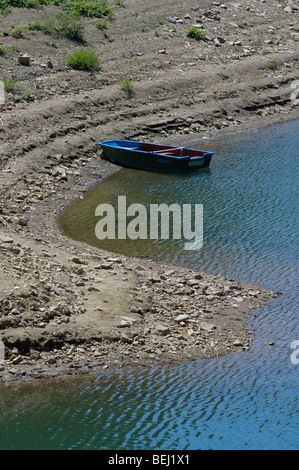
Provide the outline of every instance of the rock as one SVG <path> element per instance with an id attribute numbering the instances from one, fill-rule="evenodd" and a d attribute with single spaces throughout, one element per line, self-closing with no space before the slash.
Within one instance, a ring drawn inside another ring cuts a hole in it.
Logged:
<path id="1" fill-rule="evenodd" d="M 50 357 L 47 362 L 48 364 L 52 364 L 56 363 L 56 358 L 54 357 Z"/>
<path id="2" fill-rule="evenodd" d="M 15 366 L 15 364 L 19 364 L 22 360 L 23 359 L 21 355 L 20 355 L 16 356 L 16 357 L 12 359 L 12 362 Z"/>
<path id="3" fill-rule="evenodd" d="M 71 313 L 71 308 L 66 304 L 62 304 L 57 307 L 57 310 L 61 313 L 65 315 L 70 315 Z"/>
<path id="4" fill-rule="evenodd" d="M 130 309 L 130 312 L 134 313 L 138 313 L 138 308 L 134 306 L 133 305 Z"/>
<path id="5" fill-rule="evenodd" d="M 73 262 L 77 264 L 86 264 L 77 257 L 74 257 L 70 260 Z"/>
<path id="6" fill-rule="evenodd" d="M 158 277 L 152 277 L 148 279 L 150 280 L 149 281 L 153 283 L 158 283 L 162 280 Z"/>
<path id="7" fill-rule="evenodd" d="M 131 325 L 135 323 L 137 320 L 134 318 L 126 316 L 123 316 L 121 317 L 123 321 L 130 323 Z"/>
<path id="8" fill-rule="evenodd" d="M 244 298 L 240 297 L 232 297 L 232 300 L 238 302 L 243 302 L 244 300 Z"/>
<path id="9" fill-rule="evenodd" d="M 54 68 L 53 64 L 51 60 L 48 60 L 47 63 L 47 67 L 53 69 Z"/>
<path id="10" fill-rule="evenodd" d="M 153 333 L 159 335 L 159 336 L 163 336 L 167 335 L 170 331 L 169 327 L 168 327 L 161 325 L 157 325 L 153 331 Z"/>
<path id="11" fill-rule="evenodd" d="M 199 324 L 199 328 L 205 331 L 211 331 L 216 329 L 216 325 L 203 322 Z"/>
<path id="12" fill-rule="evenodd" d="M 23 65 L 30 65 L 30 60 L 31 60 L 30 56 L 29 56 L 26 54 L 23 55 L 18 57 L 18 62 Z"/>
<path id="13" fill-rule="evenodd" d="M 27 226 L 28 224 L 28 219 L 22 217 L 18 219 L 18 221 L 19 225 L 23 226 Z"/>
<path id="14" fill-rule="evenodd" d="M 120 324 L 116 325 L 120 328 L 128 327 L 132 326 L 132 322 L 131 322 L 127 320 L 123 319 L 124 320 L 121 320 Z"/>
<path id="15" fill-rule="evenodd" d="M 16 315 L 20 314 L 21 313 L 19 309 L 15 308 L 14 307 L 11 311 L 11 314 Z"/>
<path id="16" fill-rule="evenodd" d="M 284 12 L 291 14 L 292 14 L 292 8 L 289 6 L 288 6 L 284 8 Z"/>
<path id="17" fill-rule="evenodd" d="M 94 268 L 96 269 L 111 269 L 112 267 L 112 263 L 104 263 L 98 266 Z"/>
<path id="18" fill-rule="evenodd" d="M 13 238 L 10 237 L 5 235 L 0 235 L 0 242 L 5 243 L 13 243 Z"/>
<path id="19" fill-rule="evenodd" d="M 186 314 L 182 314 L 180 315 L 175 318 L 174 319 L 175 322 L 180 323 L 178 322 L 183 322 L 189 319 L 189 315 Z"/>
<path id="20" fill-rule="evenodd" d="M 208 294 L 206 297 L 207 302 L 208 301 L 212 301 L 216 299 L 216 296 L 212 294 Z"/>
<path id="21" fill-rule="evenodd" d="M 128 335 L 123 333 L 123 334 L 120 335 L 120 340 L 123 342 L 127 343 L 131 343 L 133 342 L 133 338 L 132 337 Z"/>
<path id="22" fill-rule="evenodd" d="M 0 224 L 4 225 L 4 226 L 8 227 L 9 225 L 7 221 L 3 219 L 0 219 Z"/>
<path id="23" fill-rule="evenodd" d="M 66 178 L 66 170 L 64 168 L 60 167 L 56 167 L 52 170 L 52 174 L 55 178 L 56 177 Z"/>
<path id="24" fill-rule="evenodd" d="M 194 276 L 194 279 L 198 279 L 196 280 L 201 279 L 202 279 L 202 275 L 198 273 L 197 272 Z"/>
<path id="25" fill-rule="evenodd" d="M 243 346 L 243 343 L 239 340 L 235 340 L 233 343 L 234 346 Z"/>
<path id="26" fill-rule="evenodd" d="M 175 275 L 175 271 L 173 270 L 169 270 L 164 272 L 165 276 L 169 277 L 173 275 L 174 273 Z"/>

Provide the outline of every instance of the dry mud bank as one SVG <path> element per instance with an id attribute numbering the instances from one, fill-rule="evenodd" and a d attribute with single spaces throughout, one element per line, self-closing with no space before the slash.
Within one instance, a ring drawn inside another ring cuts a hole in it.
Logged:
<path id="1" fill-rule="evenodd" d="M 126 0 L 123 7 L 116 7 L 115 21 L 108 26 L 108 38 L 95 28 L 93 21 L 86 20 L 85 43 L 101 52 L 102 67 L 96 72 L 75 71 L 64 65 L 63 56 L 76 46 L 61 36 L 53 47 L 42 31 L 24 35 L 17 40 L 19 50 L 33 57 L 30 67 L 18 66 L 12 46 L 17 42 L 9 35 L 2 35 L 1 42 L 9 53 L 0 59 L 0 73 L 6 78 L 8 74 L 18 80 L 21 91 L 8 93 L 0 117 L 0 196 L 0 338 L 5 348 L 5 360 L 0 365 L 0 381 L 48 377 L 99 371 L 110 368 L 188 361 L 199 358 L 207 358 L 249 348 L 253 331 L 248 330 L 248 316 L 274 294 L 257 287 L 180 268 L 108 253 L 68 239 L 58 231 L 56 217 L 61 209 L 77 198 L 93 184 L 115 171 L 117 167 L 101 159 L 95 145 L 97 141 L 113 138 L 138 139 L 183 144 L 252 129 L 298 117 L 298 108 L 291 102 L 292 84 L 298 77 L 298 33 L 295 23 L 297 8 L 294 2 L 200 2 L 167 2 L 167 6 L 155 1 L 139 2 Z M 10 16 L 0 18 L 0 31 L 8 33 L 12 22 L 21 26 L 53 14 L 55 6 L 39 11 L 14 9 Z M 202 25 L 207 34 L 207 41 L 196 41 L 186 37 L 185 29 L 192 24 Z M 134 92 L 130 98 L 119 88 L 119 80 L 130 78 Z M 28 101 L 27 90 L 34 90 L 33 101 Z M 275 60 L 274 69 L 266 65 Z"/>

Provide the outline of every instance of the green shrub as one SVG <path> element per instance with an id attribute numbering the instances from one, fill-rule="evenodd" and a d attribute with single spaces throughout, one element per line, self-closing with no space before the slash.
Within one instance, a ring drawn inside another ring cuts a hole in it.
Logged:
<path id="1" fill-rule="evenodd" d="M 24 8 L 28 8 L 41 9 L 44 4 L 48 3 L 47 0 L 7 0 L 9 5 L 13 7 Z"/>
<path id="2" fill-rule="evenodd" d="M 278 68 L 279 64 L 280 63 L 276 60 L 272 60 L 274 61 L 269 61 L 266 65 L 267 68 L 271 70 L 276 70 Z"/>
<path id="3" fill-rule="evenodd" d="M 64 10 L 70 13 L 77 13 L 83 16 L 90 17 L 98 17 L 96 18 L 106 17 L 112 19 L 114 14 L 114 10 L 108 7 L 107 2 L 103 0 L 64 0 L 62 6 Z"/>
<path id="4" fill-rule="evenodd" d="M 185 32 L 188 37 L 198 40 L 204 40 L 206 36 L 206 33 L 202 30 L 200 29 L 195 26 L 192 26 L 188 28 L 187 29 Z"/>
<path id="5" fill-rule="evenodd" d="M 11 7 L 26 8 L 31 8 L 38 9 L 43 8 L 44 5 L 51 4 L 58 6 L 61 6 L 61 8 L 69 13 L 75 13 L 83 16 L 92 17 L 99 17 L 97 18 L 105 17 L 112 19 L 114 14 L 114 10 L 108 6 L 108 0 L 0 0 L 0 14 L 7 14 L 11 12 Z"/>
<path id="6" fill-rule="evenodd" d="M 47 28 L 45 24 L 37 21 L 33 22 L 35 23 L 29 23 L 27 27 L 28 30 L 31 31 L 45 31 Z"/>
<path id="7" fill-rule="evenodd" d="M 84 70 L 98 70 L 100 66 L 99 54 L 91 48 L 80 47 L 65 57 L 65 60 L 68 65 L 75 69 Z"/>
<path id="8" fill-rule="evenodd" d="M 20 91 L 20 89 L 18 85 L 18 81 L 16 79 L 12 79 L 10 76 L 8 79 L 4 81 L 4 90 L 9 93 L 14 93 Z"/>
<path id="9" fill-rule="evenodd" d="M 0 56 L 6 56 L 6 50 L 4 46 L 0 45 Z"/>
<path id="10" fill-rule="evenodd" d="M 36 91 L 25 91 L 24 96 L 25 101 L 30 102 L 28 101 L 32 101 L 34 100 L 35 92 Z"/>
<path id="11" fill-rule="evenodd" d="M 84 32 L 85 26 L 82 22 L 80 17 L 78 13 L 69 13 L 65 11 L 61 11 L 47 20 L 45 27 L 47 32 L 59 36 L 65 36 L 69 39 L 78 41 L 82 41 Z"/>
<path id="12" fill-rule="evenodd" d="M 22 28 L 18 27 L 16 27 L 10 32 L 12 33 L 10 33 L 13 38 L 17 39 L 21 37 L 23 32 Z"/>
<path id="13" fill-rule="evenodd" d="M 11 14 L 11 8 L 9 6 L 9 0 L 0 0 L 0 13 L 5 16 L 7 16 L 10 12 Z"/>
<path id="14" fill-rule="evenodd" d="M 120 82 L 120 86 L 122 90 L 126 93 L 128 97 L 132 96 L 133 92 L 133 86 L 131 82 L 128 78 L 125 78 L 124 80 Z"/>
<path id="15" fill-rule="evenodd" d="M 101 22 L 95 23 L 95 25 L 98 29 L 103 30 L 107 30 L 108 28 L 107 23 L 105 21 Z"/>

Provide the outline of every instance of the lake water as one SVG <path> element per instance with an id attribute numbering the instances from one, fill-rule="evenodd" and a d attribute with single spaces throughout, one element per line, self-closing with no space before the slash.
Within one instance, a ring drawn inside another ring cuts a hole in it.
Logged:
<path id="1" fill-rule="evenodd" d="M 251 283 L 275 291 L 281 291 L 282 295 L 269 301 L 265 307 L 255 312 L 249 320 L 249 329 L 255 332 L 251 350 L 211 360 L 197 361 L 174 366 L 135 369 L 79 378 L 0 385 L 0 449 L 185 449 L 298 449 L 299 445 L 299 356 L 291 346 L 299 337 L 298 306 L 298 176 L 299 120 L 237 137 L 213 142 L 214 154 L 210 170 L 183 176 L 173 176 L 123 169 L 90 190 L 81 201 L 64 212 L 60 227 L 69 235 L 113 251 L 170 262 Z M 183 240 L 98 241 L 94 235 L 96 206 L 101 203 L 116 203 L 117 195 L 126 195 L 128 203 L 204 204 L 204 245 L 198 252 L 183 250 Z"/>

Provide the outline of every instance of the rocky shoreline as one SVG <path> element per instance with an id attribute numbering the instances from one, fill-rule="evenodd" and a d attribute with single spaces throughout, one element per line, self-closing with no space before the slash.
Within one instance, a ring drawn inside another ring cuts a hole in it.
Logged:
<path id="1" fill-rule="evenodd" d="M 94 39 L 92 22 L 87 24 L 86 40 L 101 50 L 104 65 L 97 75 L 71 70 L 62 63 L 61 54 L 74 46 L 68 40 L 60 39 L 58 48 L 46 49 L 41 36 L 21 38 L 18 44 L 36 58 L 31 68 L 17 67 L 11 55 L 1 61 L 1 70 L 11 70 L 25 88 L 38 84 L 34 101 L 28 101 L 15 94 L 8 94 L 6 106 L 1 109 L 0 142 L 0 196 L 0 340 L 4 345 L 4 360 L 0 364 L 0 382 L 68 376 L 128 367 L 139 367 L 209 358 L 250 349 L 255 333 L 247 323 L 251 314 L 279 293 L 267 292 L 262 288 L 185 269 L 105 252 L 67 238 L 56 227 L 59 212 L 95 184 L 119 169 L 100 158 L 95 142 L 109 138 L 121 138 L 173 143 L 182 145 L 249 131 L 298 117 L 298 108 L 290 101 L 291 85 L 297 77 L 298 35 L 294 22 L 295 4 L 262 2 L 248 8 L 246 2 L 218 4 L 205 1 L 206 15 L 190 2 L 169 2 L 167 10 L 160 2 L 152 1 L 145 7 L 129 0 L 127 8 L 118 8 L 110 40 Z M 10 17 L 0 19 L 2 29 L 7 29 L 13 20 L 27 23 L 45 13 L 15 9 Z M 183 31 L 199 18 L 208 34 L 207 42 L 187 41 Z M 119 91 L 118 80 L 130 75 L 135 93 L 129 98 Z M 162 29 L 150 37 L 141 28 L 141 23 L 150 28 Z M 264 64 L 273 59 L 278 64 L 274 71 Z M 8 35 L 2 40 L 7 49 L 12 39 Z M 52 62 L 52 67 L 39 67 L 48 60 Z"/>
<path id="2" fill-rule="evenodd" d="M 204 359 L 249 349 L 255 332 L 248 328 L 248 315 L 265 304 L 269 298 L 278 295 L 254 286 L 178 267 L 112 254 L 70 239 L 61 234 L 57 225 L 57 214 L 82 193 L 82 187 L 75 183 L 79 180 L 85 191 L 95 182 L 117 170 L 115 166 L 101 159 L 98 153 L 92 158 L 81 158 L 80 174 L 74 174 L 64 161 L 64 173 L 59 173 L 54 166 L 52 172 L 29 170 L 25 163 L 26 175 L 21 178 L 18 185 L 10 188 L 10 195 L 0 231 L 1 278 L 5 279 L 0 300 L 1 316 L 0 320 L 1 338 L 5 346 L 5 362 L 0 365 L 0 381 L 43 378 L 98 372 L 128 366 L 144 366 Z M 14 176 L 14 172 L 9 172 L 7 176 Z"/>
<path id="3" fill-rule="evenodd" d="M 10 236 L 0 236 L 1 255 L 16 272 L 13 286 L 1 300 L 1 321 L 2 339 L 8 352 L 0 371 L 0 380 L 5 381 L 21 378 L 41 378 L 90 372 L 94 373 L 110 368 L 181 362 L 218 356 L 240 350 L 249 350 L 252 332 L 247 329 L 248 313 L 262 306 L 272 293 L 228 279 L 223 279 L 173 266 L 166 266 L 117 256 L 100 255 L 94 250 L 84 247 L 84 251 L 67 249 L 63 255 L 58 248 L 50 249 L 40 240 L 38 249 L 13 232 Z"/>

